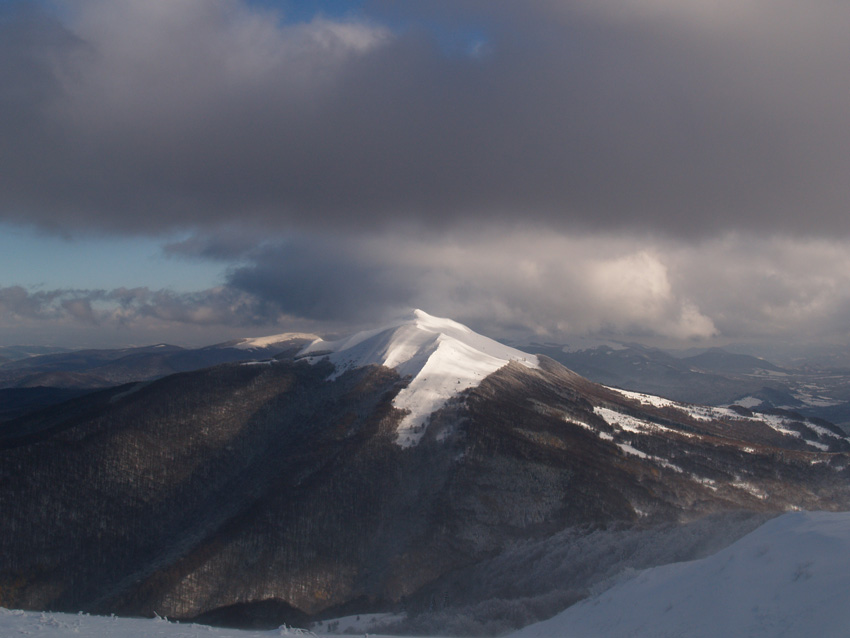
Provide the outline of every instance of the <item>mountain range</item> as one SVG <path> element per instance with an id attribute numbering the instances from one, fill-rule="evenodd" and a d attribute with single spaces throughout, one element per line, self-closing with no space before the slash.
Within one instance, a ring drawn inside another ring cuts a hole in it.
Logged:
<path id="1" fill-rule="evenodd" d="M 23 415 L 37 408 L 59 403 L 75 396 L 81 396 L 95 390 L 131 382 L 152 380 L 178 372 L 190 371 L 224 363 L 255 360 L 298 351 L 306 344 L 316 339 L 316 335 L 289 333 L 256 339 L 244 338 L 202 348 L 191 349 L 167 344 L 116 349 L 90 350 L 37 349 L 29 347 L 7 348 L 0 350 L 0 356 L 8 352 L 10 361 L 0 362 L 0 421 Z"/>
<path id="2" fill-rule="evenodd" d="M 828 420 L 841 426 L 846 430 L 850 429 L 850 372 L 845 368 L 838 368 L 811 363 L 794 366 L 781 366 L 756 356 L 730 352 L 717 348 L 700 351 L 696 354 L 662 350 L 635 344 L 611 343 L 576 349 L 557 344 L 531 344 L 518 346 L 524 351 L 546 355 L 584 376 L 600 383 L 636 391 L 660 395 L 681 401 L 718 406 L 736 404 L 764 409 L 777 408 L 796 411 L 804 415 Z"/>
<path id="3" fill-rule="evenodd" d="M 388 325 L 329 342 L 309 335 L 287 335 L 215 346 L 202 355 L 212 364 L 172 374 L 153 374 L 184 363 L 182 350 L 162 345 L 118 356 L 84 352 L 88 374 L 115 379 L 139 356 L 149 377 L 95 391 L 0 423 L 0 606 L 179 618 L 247 626 L 298 624 L 343 613 L 405 609 L 423 627 L 431 619 L 466 613 L 466 632 L 501 631 L 545 617 L 588 595 L 603 573 L 613 576 L 640 554 L 640 568 L 695 556 L 743 534 L 776 513 L 796 509 L 845 510 L 850 504 L 850 439 L 832 423 L 783 410 L 701 406 L 596 384 L 547 357 L 507 347 L 453 321 L 416 311 Z M 533 557 L 535 584 L 516 591 L 516 565 Z M 482 609 L 500 608 L 481 621 Z M 639 539 L 644 552 L 629 551 Z"/>

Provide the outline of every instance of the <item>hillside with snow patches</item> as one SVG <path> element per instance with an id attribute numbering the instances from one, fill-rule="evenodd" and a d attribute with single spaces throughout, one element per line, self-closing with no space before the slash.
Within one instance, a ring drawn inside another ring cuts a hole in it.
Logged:
<path id="1" fill-rule="evenodd" d="M 622 396 L 643 406 L 650 406 L 654 408 L 668 408 L 678 411 L 699 422 L 723 421 L 733 423 L 763 423 L 780 435 L 793 438 L 818 451 L 825 452 L 830 450 L 829 442 L 849 442 L 850 438 L 846 436 L 837 428 L 831 429 L 811 419 L 797 417 L 787 414 L 774 414 L 762 412 L 753 412 L 749 415 L 745 412 L 738 411 L 732 407 L 723 407 L 707 406 L 683 403 L 652 395 L 612 388 L 608 388 Z M 637 434 L 643 431 L 664 429 L 658 423 L 648 424 L 639 419 L 602 407 L 597 406 L 594 411 L 611 425 Z"/>
<path id="2" fill-rule="evenodd" d="M 657 638 L 777 638 L 830 637 L 847 636 L 850 625 L 850 608 L 846 600 L 850 585 L 850 513 L 791 512 L 772 520 L 732 545 L 704 559 L 643 570 L 602 593 L 577 604 L 554 617 L 511 634 L 511 638 L 610 638 L 651 636 Z M 284 628 L 270 631 L 246 631 L 167 622 L 163 619 L 125 619 L 0 609 L 0 636 L 33 635 L 52 638 L 265 638 L 273 636 L 324 635 L 317 626 L 316 633 Z M 375 635 L 361 622 L 356 635 Z"/>
<path id="3" fill-rule="evenodd" d="M 337 341 L 314 340 L 298 355 L 313 363 L 327 357 L 336 367 L 331 379 L 348 370 L 374 364 L 393 368 L 403 377 L 410 377 L 410 382 L 393 400 L 394 407 L 408 412 L 399 425 L 397 443 L 404 447 L 416 445 L 422 437 L 428 417 L 460 392 L 476 386 L 488 376 L 513 360 L 531 369 L 538 366 L 537 357 L 512 348 L 475 332 L 453 320 L 434 317 L 421 310 L 414 310 L 411 314 L 377 329 L 362 332 Z"/>

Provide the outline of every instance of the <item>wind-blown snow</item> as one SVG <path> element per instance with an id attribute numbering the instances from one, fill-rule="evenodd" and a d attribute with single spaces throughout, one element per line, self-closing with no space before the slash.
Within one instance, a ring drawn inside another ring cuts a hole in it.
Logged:
<path id="1" fill-rule="evenodd" d="M 445 405 L 448 400 L 465 390 L 476 386 L 485 378 L 511 361 L 516 361 L 530 368 L 538 367 L 537 357 L 502 344 L 474 332 L 467 327 L 452 320 L 434 317 L 421 310 L 415 310 L 408 316 L 379 329 L 358 333 L 348 338 L 331 342 L 318 339 L 303 349 L 299 355 L 316 362 L 325 356 L 337 367 L 331 379 L 348 370 L 374 364 L 396 369 L 402 377 L 411 376 L 409 384 L 397 394 L 393 402 L 396 408 L 408 411 L 398 429 L 398 444 L 404 447 L 416 445 L 424 434 L 424 428 L 430 415 Z"/>
<path id="2" fill-rule="evenodd" d="M 774 519 L 729 547 L 705 559 L 649 569 L 595 597 L 573 606 L 555 617 L 520 630 L 512 638 L 564 638 L 598 636 L 613 638 L 629 636 L 730 638 L 817 637 L 847 636 L 850 625 L 850 607 L 847 603 L 847 593 L 850 589 L 850 513 L 812 513 L 794 512 Z"/>

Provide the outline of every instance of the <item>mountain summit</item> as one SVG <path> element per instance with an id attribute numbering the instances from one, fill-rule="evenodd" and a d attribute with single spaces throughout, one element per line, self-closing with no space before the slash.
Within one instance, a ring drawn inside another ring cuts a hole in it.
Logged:
<path id="1" fill-rule="evenodd" d="M 330 342 L 318 339 L 302 350 L 299 356 L 313 362 L 326 358 L 336 366 L 330 378 L 335 378 L 349 370 L 375 364 L 394 369 L 404 378 L 410 378 L 407 386 L 396 395 L 392 406 L 407 412 L 398 427 L 397 443 L 406 448 L 421 441 L 428 418 L 459 393 L 479 385 L 483 379 L 514 360 L 531 369 L 539 366 L 537 357 L 507 346 L 474 332 L 467 327 L 450 319 L 437 318 L 417 308 L 408 315 L 378 329 L 361 332 L 347 338 Z"/>

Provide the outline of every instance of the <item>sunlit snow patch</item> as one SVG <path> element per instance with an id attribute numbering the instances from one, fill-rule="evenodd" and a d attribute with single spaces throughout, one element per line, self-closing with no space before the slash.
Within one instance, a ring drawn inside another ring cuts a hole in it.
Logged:
<path id="1" fill-rule="evenodd" d="M 594 407 L 594 413 L 603 418 L 606 422 L 615 427 L 626 432 L 639 434 L 654 433 L 673 433 L 679 436 L 688 438 L 692 438 L 696 435 L 680 430 L 675 430 L 654 422 L 649 421 L 618 412 L 601 406 Z"/>
<path id="2" fill-rule="evenodd" d="M 326 356 L 336 367 L 331 379 L 349 370 L 373 364 L 394 368 L 402 377 L 411 376 L 409 384 L 397 394 L 393 402 L 394 407 L 408 412 L 399 425 L 397 443 L 404 447 L 416 445 L 424 434 L 425 426 L 431 414 L 445 405 L 448 400 L 465 390 L 477 386 L 483 379 L 514 360 L 530 368 L 538 367 L 537 357 L 504 345 L 474 332 L 465 326 L 452 320 L 434 317 L 421 310 L 415 310 L 410 315 L 381 328 L 359 333 L 345 339 L 329 342 L 318 339 L 303 349 L 299 355 L 314 363 Z"/>
<path id="3" fill-rule="evenodd" d="M 671 406 L 679 407 L 678 403 L 668 399 L 653 395 L 631 391 L 624 390 L 617 388 L 605 386 L 610 390 L 615 392 L 629 399 L 635 400 L 644 405 L 649 405 L 660 408 Z"/>
<path id="4" fill-rule="evenodd" d="M 682 412 L 694 419 L 700 421 L 708 421 L 724 419 L 741 419 L 740 415 L 732 409 L 683 403 L 657 396 L 619 389 L 612 387 L 607 388 L 629 399 L 657 408 L 673 408 Z"/>
<path id="5" fill-rule="evenodd" d="M 594 408 L 594 412 L 614 428 L 623 432 L 635 434 L 645 434 L 665 432 L 673 432 L 670 429 L 651 422 L 640 419 L 598 406 Z M 616 442 L 617 447 L 624 453 L 654 462 L 664 467 L 680 473 L 684 472 L 681 468 L 660 457 L 648 454 L 634 447 L 628 442 Z M 613 440 L 612 435 L 598 431 L 599 437 L 608 440 Z M 579 423 L 584 427 L 591 429 L 587 424 Z M 692 435 L 685 433 L 679 433 L 688 436 Z"/>
<path id="6" fill-rule="evenodd" d="M 763 400 L 752 396 L 748 396 L 743 398 L 739 399 L 734 402 L 735 405 L 739 405 L 746 408 L 754 408 L 759 406 L 763 404 Z"/>
<path id="7" fill-rule="evenodd" d="M 297 341 L 312 341 L 318 338 L 316 334 L 312 334 L 292 332 L 255 338 L 245 338 L 240 340 L 231 347 L 236 349 L 243 350 L 263 349 L 274 345 Z"/>

